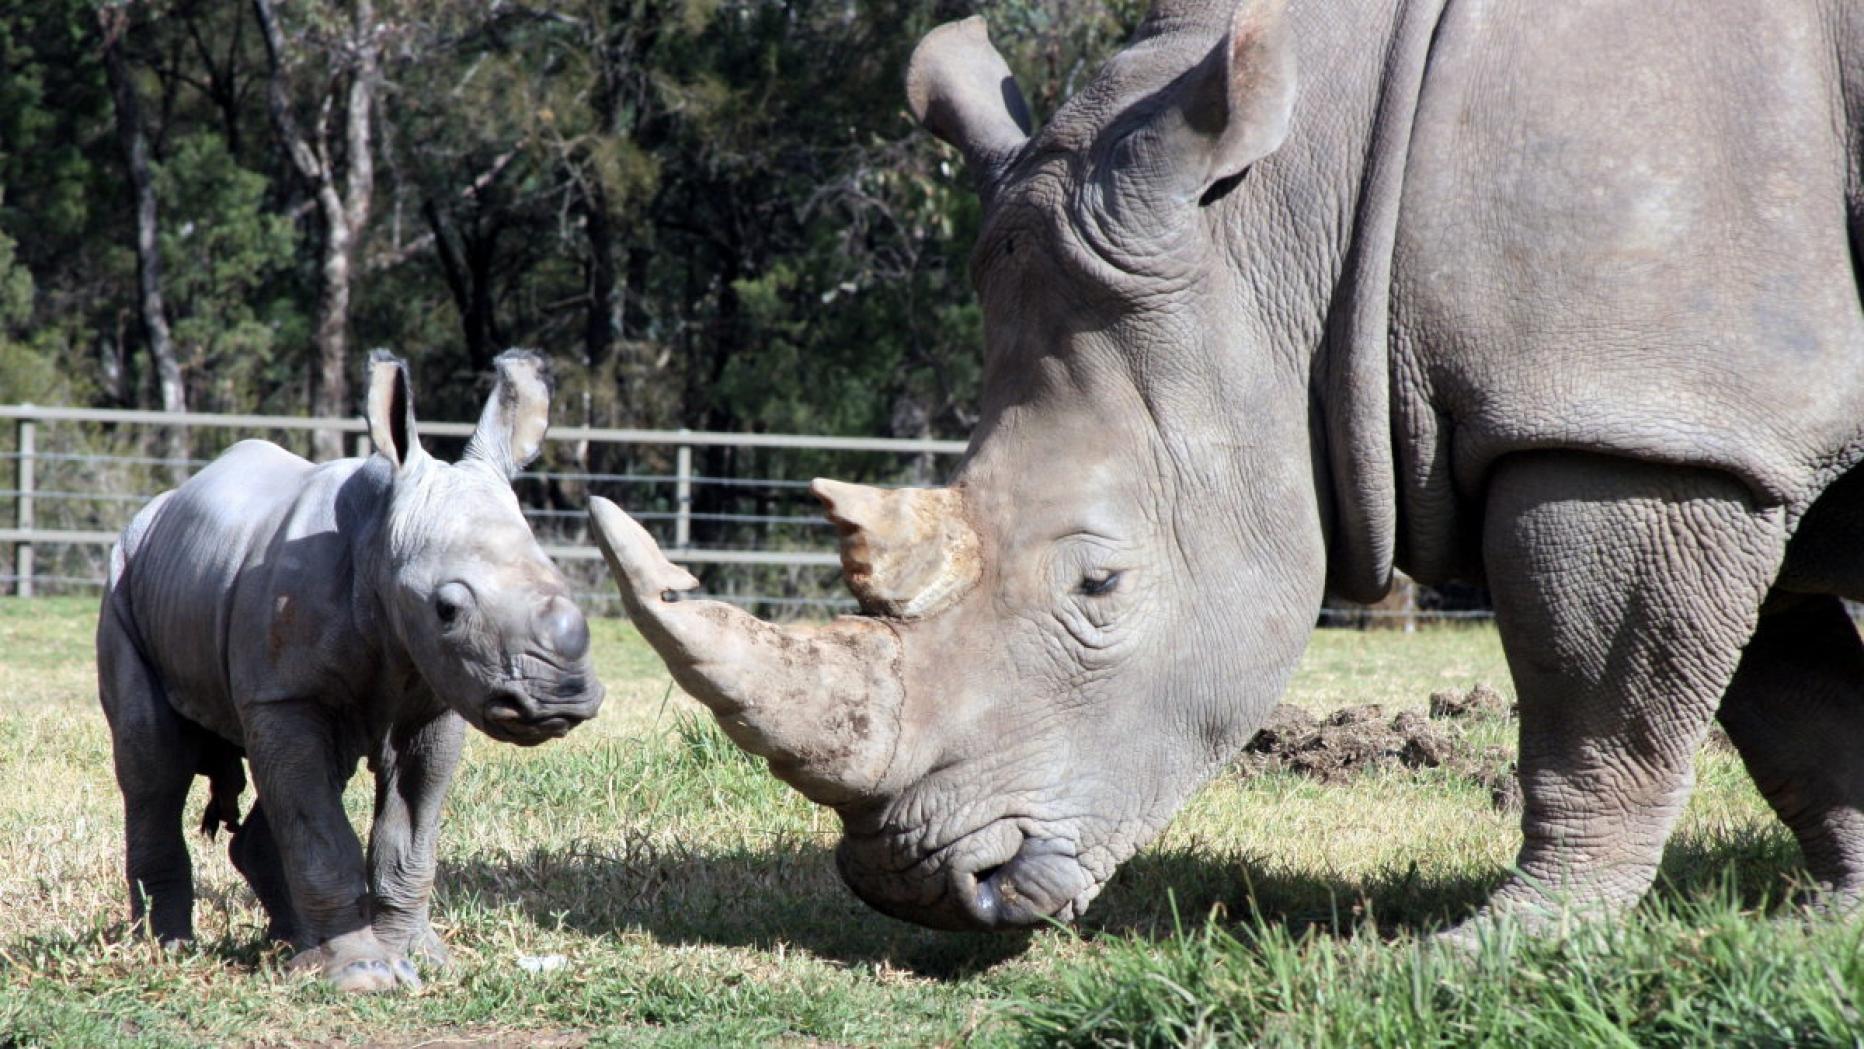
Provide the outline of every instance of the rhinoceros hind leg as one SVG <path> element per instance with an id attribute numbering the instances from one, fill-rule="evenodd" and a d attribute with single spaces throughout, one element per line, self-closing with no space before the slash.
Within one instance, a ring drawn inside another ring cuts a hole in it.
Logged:
<path id="1" fill-rule="evenodd" d="M 1693 787 L 1695 754 L 1710 726 L 1783 557 L 1785 537 L 1780 511 L 1752 507 L 1747 488 L 1721 473 L 1580 454 L 1526 453 L 1503 460 L 1492 477 L 1484 526 L 1484 556 L 1502 638 L 1520 700 L 1524 840 L 1514 873 L 1492 898 L 1477 922 L 1518 921 L 1532 929 L 1549 927 L 1564 912 L 1611 913 L 1633 906 L 1655 878 L 1663 846 Z"/>
<path id="2" fill-rule="evenodd" d="M 299 925 L 276 842 L 267 819 L 262 800 L 255 803 L 237 831 L 232 835 L 228 849 L 230 860 L 252 888 L 268 915 L 268 938 L 279 942 L 296 943 L 300 942 Z"/>
<path id="3" fill-rule="evenodd" d="M 111 728 L 114 765 L 125 806 L 126 870 L 133 922 L 140 926 L 146 919 L 150 932 L 163 944 L 192 939 L 193 886 L 191 864 L 182 826 L 183 810 L 206 739 L 207 731 L 181 717 L 169 703 L 160 684 L 136 648 L 115 595 L 105 599 L 97 640 L 100 699 Z"/>
<path id="4" fill-rule="evenodd" d="M 1776 612 L 1764 615 L 1720 710 L 1721 719 L 1759 789 L 1799 840 L 1809 872 L 1821 888 L 1815 904 L 1835 910 L 1851 910 L 1864 902 L 1864 742 L 1864 645 L 1838 597 L 1804 597 Z"/>

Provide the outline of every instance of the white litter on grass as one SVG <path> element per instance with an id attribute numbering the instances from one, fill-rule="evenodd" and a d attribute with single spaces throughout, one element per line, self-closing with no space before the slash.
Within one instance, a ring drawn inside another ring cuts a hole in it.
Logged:
<path id="1" fill-rule="evenodd" d="M 523 955 L 518 957 L 518 965 L 523 970 L 532 973 L 544 973 L 563 968 L 568 964 L 565 956 L 558 954 L 546 955 Z"/>

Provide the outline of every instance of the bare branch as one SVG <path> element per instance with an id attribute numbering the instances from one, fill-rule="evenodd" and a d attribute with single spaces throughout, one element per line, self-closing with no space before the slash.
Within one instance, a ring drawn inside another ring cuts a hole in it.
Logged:
<path id="1" fill-rule="evenodd" d="M 324 167 L 310 147 L 298 126 L 289 97 L 282 35 L 270 0 L 253 0 L 255 13 L 261 28 L 269 69 L 268 106 L 273 125 L 290 160 L 302 178 L 314 184 L 324 180 Z"/>

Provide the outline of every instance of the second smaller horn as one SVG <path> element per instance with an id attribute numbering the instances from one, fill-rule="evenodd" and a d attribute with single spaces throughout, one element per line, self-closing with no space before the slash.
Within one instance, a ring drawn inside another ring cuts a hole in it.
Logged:
<path id="1" fill-rule="evenodd" d="M 949 606 L 976 582 L 982 569 L 978 538 L 964 514 L 961 491 L 950 487 L 885 489 L 818 478 L 810 485 L 840 535 L 840 555 L 846 582 L 866 613 L 908 620 L 925 618 Z"/>

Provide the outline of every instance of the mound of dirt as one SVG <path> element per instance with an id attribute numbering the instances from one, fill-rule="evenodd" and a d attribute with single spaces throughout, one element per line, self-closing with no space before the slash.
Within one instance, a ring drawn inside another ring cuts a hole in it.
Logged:
<path id="1" fill-rule="evenodd" d="M 1462 753 L 1452 767 L 1460 775 L 1487 789 L 1493 806 L 1500 811 L 1520 811 L 1523 798 L 1516 760 L 1509 749 L 1499 746 L 1489 746 L 1476 753 Z"/>
<path id="2" fill-rule="evenodd" d="M 1478 683 L 1464 693 L 1454 689 L 1439 690 L 1429 697 L 1429 716 L 1434 719 L 1455 719 L 1469 717 L 1507 718 L 1513 715 L 1515 708 L 1501 693 L 1486 683 Z"/>
<path id="3" fill-rule="evenodd" d="M 1473 750 L 1460 732 L 1450 733 L 1416 711 L 1406 711 L 1388 719 L 1381 705 L 1371 704 L 1342 708 L 1322 719 L 1296 706 L 1277 705 L 1266 724 L 1245 748 L 1237 764 L 1243 772 L 1286 771 L 1337 784 L 1381 767 L 1444 768 L 1489 789 L 1493 803 L 1502 809 L 1519 808 L 1520 796 L 1514 761 L 1506 748 L 1494 746 Z M 1496 696 L 1494 700 L 1506 710 L 1506 703 Z"/>
<path id="4" fill-rule="evenodd" d="M 1287 770 L 1333 783 L 1378 766 L 1396 764 L 1413 768 L 1441 766 L 1454 755 L 1455 744 L 1451 737 L 1415 712 L 1404 712 L 1387 721 L 1382 706 L 1368 705 L 1344 708 L 1320 720 L 1302 709 L 1284 704 L 1274 709 L 1267 724 L 1245 748 L 1242 763 L 1248 771 Z"/>

